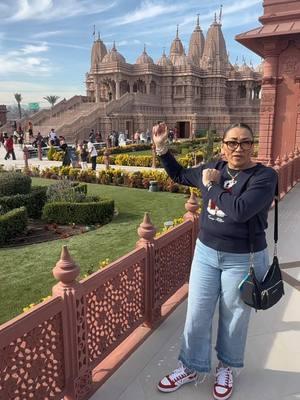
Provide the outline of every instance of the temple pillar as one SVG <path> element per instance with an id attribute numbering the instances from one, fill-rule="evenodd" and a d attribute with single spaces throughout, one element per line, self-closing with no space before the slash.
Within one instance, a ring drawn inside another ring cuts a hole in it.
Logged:
<path id="1" fill-rule="evenodd" d="M 120 81 L 118 80 L 115 81 L 116 87 L 116 99 L 117 101 L 120 97 Z"/>
<path id="2" fill-rule="evenodd" d="M 270 53 L 265 57 L 262 85 L 262 96 L 260 110 L 259 139 L 259 148 L 258 159 L 262 162 L 273 165 L 277 156 L 273 154 L 274 134 L 274 124 L 275 108 L 277 85 L 278 56 L 278 55 Z"/>
<path id="3" fill-rule="evenodd" d="M 300 23 L 300 2 L 293 0 L 263 0 L 264 14 L 260 19 L 263 26 L 235 37 L 238 41 L 265 59 L 262 86 L 262 94 L 260 114 L 259 160 L 272 166 L 278 157 L 282 159 L 285 155 L 294 152 L 300 142 Z"/>

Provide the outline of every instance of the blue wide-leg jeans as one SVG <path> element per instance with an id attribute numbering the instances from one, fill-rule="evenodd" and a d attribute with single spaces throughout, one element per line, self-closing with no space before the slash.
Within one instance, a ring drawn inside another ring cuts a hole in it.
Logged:
<path id="1" fill-rule="evenodd" d="M 231 367 L 240 368 L 244 366 L 244 356 L 248 326 L 251 310 L 240 298 L 239 285 L 248 272 L 249 266 L 249 253 L 240 254 L 218 251 L 206 246 L 197 239 L 189 283 L 188 306 L 181 348 L 178 358 L 188 367 L 201 372 L 209 372 L 211 368 L 212 326 L 212 321 L 218 299 L 219 301 L 219 318 L 216 348 L 217 356 L 220 361 Z M 261 280 L 269 266 L 268 252 L 266 248 L 265 250 L 254 253 L 255 274 Z"/>

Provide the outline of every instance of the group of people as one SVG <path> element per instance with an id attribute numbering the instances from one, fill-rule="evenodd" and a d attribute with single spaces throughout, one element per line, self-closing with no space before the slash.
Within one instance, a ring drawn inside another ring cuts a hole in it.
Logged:
<path id="1" fill-rule="evenodd" d="M 134 143 L 137 144 L 150 144 L 151 142 L 151 134 L 149 129 L 147 129 L 145 133 L 145 131 L 141 131 L 137 130 L 134 135 Z"/>
<path id="2" fill-rule="evenodd" d="M 92 170 L 96 170 L 96 166 L 98 153 L 94 143 L 92 143 L 90 139 L 88 141 L 84 140 L 76 145 L 75 148 L 68 146 L 68 145 L 64 137 L 60 137 L 60 147 L 63 152 L 63 157 L 62 166 L 68 166 L 72 164 L 75 167 L 82 166 L 80 167 L 84 170 L 88 169 L 88 160 L 92 165 Z"/>

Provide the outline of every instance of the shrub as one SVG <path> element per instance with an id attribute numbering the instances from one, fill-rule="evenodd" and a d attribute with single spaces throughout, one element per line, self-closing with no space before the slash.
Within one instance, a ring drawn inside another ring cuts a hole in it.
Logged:
<path id="1" fill-rule="evenodd" d="M 43 210 L 43 219 L 49 223 L 70 224 L 68 223 L 85 224 L 97 224 L 95 223 L 103 224 L 112 220 L 114 211 L 114 200 L 102 200 L 98 197 L 96 201 L 89 201 L 91 200 L 95 200 L 95 197 L 92 198 L 87 198 L 88 202 L 75 203 L 65 202 L 58 202 L 46 203 Z"/>
<path id="2" fill-rule="evenodd" d="M 151 145 L 149 144 L 133 144 L 129 145 L 120 147 L 112 147 L 108 148 L 109 153 L 112 154 L 119 154 L 132 152 L 137 151 L 147 150 L 151 149 Z M 103 148 L 98 151 L 99 156 L 100 155 L 104 155 L 103 154 L 106 149 L 107 148 Z"/>
<path id="3" fill-rule="evenodd" d="M 47 156 L 48 160 L 53 161 L 61 161 L 63 158 L 63 153 L 62 151 L 58 151 L 56 148 L 52 147 L 51 146 L 47 153 Z"/>
<path id="4" fill-rule="evenodd" d="M 12 237 L 25 231 L 27 224 L 27 212 L 25 207 L 21 207 L 10 211 L 3 215 L 0 215 L 0 244 L 7 243 Z"/>
<path id="5" fill-rule="evenodd" d="M 72 186 L 75 191 L 75 192 L 82 193 L 86 195 L 87 195 L 87 184 L 83 184 L 78 182 L 74 182 L 73 181 Z"/>
<path id="6" fill-rule="evenodd" d="M 23 206 L 26 207 L 29 218 L 38 218 L 41 216 L 43 207 L 47 199 L 46 195 L 47 187 L 33 187 L 31 192 L 27 194 L 18 194 L 10 196 L 6 196 L 0 197 L 0 205 L 4 213 Z"/>
<path id="7" fill-rule="evenodd" d="M 86 195 L 86 189 L 80 187 L 84 185 L 75 184 L 67 180 L 62 180 L 57 183 L 53 185 L 50 185 L 47 189 L 47 200 L 50 202 L 81 202 L 85 199 Z"/>
<path id="8" fill-rule="evenodd" d="M 18 194 L 26 194 L 30 192 L 31 188 L 31 178 L 19 172 L 2 172 L 0 175 L 0 196 L 8 196 Z"/>
<path id="9" fill-rule="evenodd" d="M 50 147 L 50 149 L 48 151 L 47 156 L 48 160 L 52 161 L 54 158 L 53 159 L 55 152 L 56 154 L 56 150 L 52 147 Z"/>

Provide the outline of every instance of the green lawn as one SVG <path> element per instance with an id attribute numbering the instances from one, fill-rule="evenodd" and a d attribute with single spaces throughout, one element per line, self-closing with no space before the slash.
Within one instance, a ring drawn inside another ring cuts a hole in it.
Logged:
<path id="1" fill-rule="evenodd" d="M 150 156 L 152 155 L 152 151 L 150 150 L 142 150 L 140 151 L 131 151 L 127 153 L 124 153 L 122 154 L 126 154 L 134 156 Z M 113 154 L 111 155 L 116 155 L 114 154 Z"/>
<path id="2" fill-rule="evenodd" d="M 10 249 L 0 249 L 0 324 L 21 313 L 23 308 L 31 303 L 36 303 L 51 293 L 51 289 L 55 281 L 52 274 L 52 270 L 59 257 L 62 245 L 67 244 L 70 252 L 75 261 L 80 265 L 82 277 L 92 266 L 95 271 L 98 267 L 99 262 L 108 258 L 112 261 L 123 255 L 134 248 L 138 239 L 137 228 L 142 221 L 145 210 L 149 211 L 154 225 L 161 231 L 163 222 L 183 215 L 185 211 L 184 206 L 186 199 L 183 195 L 163 192 L 153 193 L 140 189 L 134 189 L 92 184 L 88 184 L 88 193 L 113 198 L 119 213 L 112 222 L 97 230 L 62 240 L 51 241 L 45 243 Z M 33 185 L 48 185 L 55 182 L 49 180 L 33 178 Z"/>

